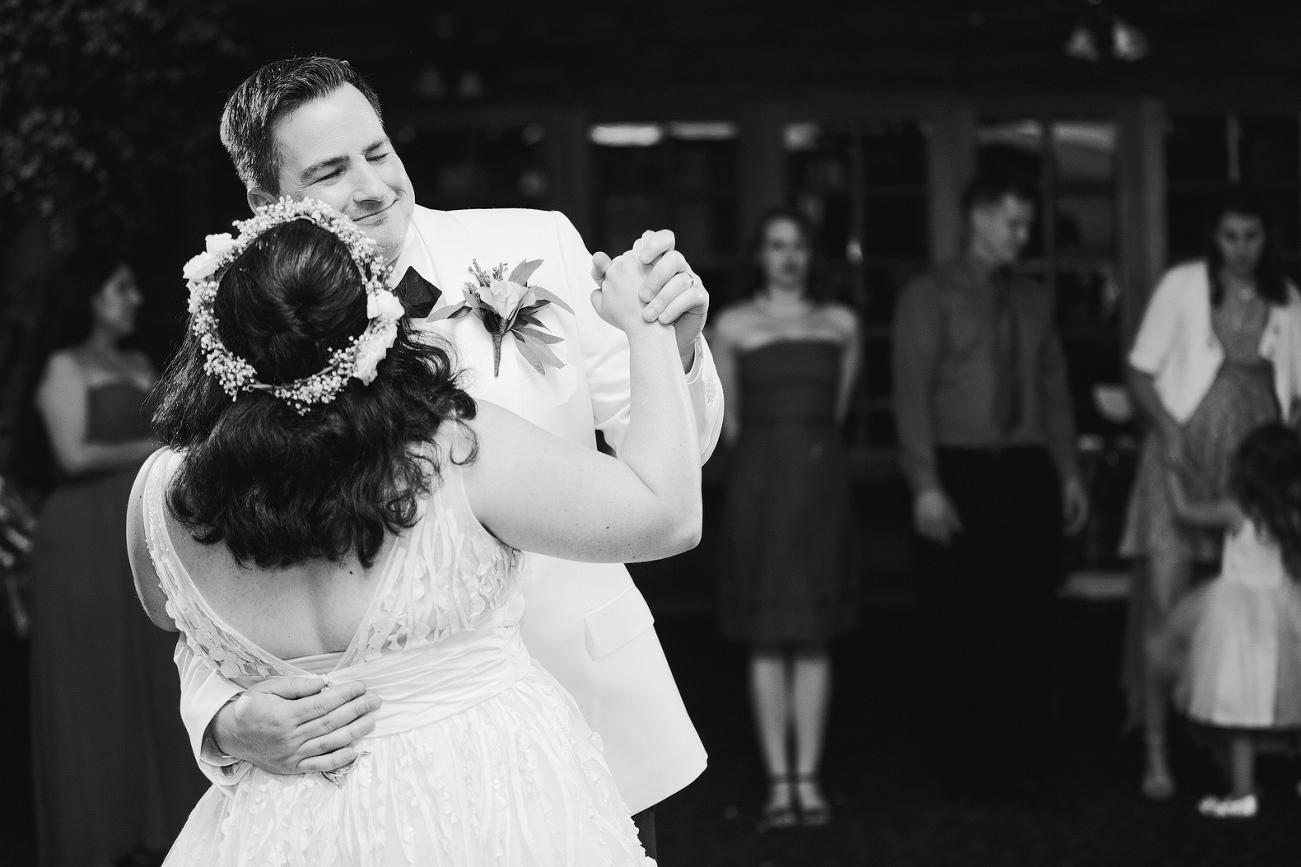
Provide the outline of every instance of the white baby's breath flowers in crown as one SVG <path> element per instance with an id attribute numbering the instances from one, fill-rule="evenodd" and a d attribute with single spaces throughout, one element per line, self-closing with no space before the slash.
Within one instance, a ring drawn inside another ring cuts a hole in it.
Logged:
<path id="1" fill-rule="evenodd" d="M 374 240 L 363 234 L 351 221 L 318 200 L 281 198 L 278 202 L 259 208 L 254 217 L 234 224 L 239 233 L 236 238 L 227 233 L 206 236 L 206 250 L 188 261 L 183 270 L 190 292 L 190 326 L 205 355 L 204 371 L 215 378 L 233 401 L 241 391 L 264 391 L 290 404 L 301 416 L 314 405 L 333 401 L 353 376 L 367 386 L 375 379 L 377 366 L 396 339 L 398 321 L 405 312 L 400 300 L 388 289 L 389 270 Z M 300 218 L 333 233 L 346 245 L 360 273 L 367 298 L 367 328 L 342 347 L 330 350 L 328 362 L 321 371 L 285 384 L 267 384 L 259 381 L 251 364 L 225 347 L 218 335 L 213 306 L 222 276 L 256 239 L 271 228 Z"/>

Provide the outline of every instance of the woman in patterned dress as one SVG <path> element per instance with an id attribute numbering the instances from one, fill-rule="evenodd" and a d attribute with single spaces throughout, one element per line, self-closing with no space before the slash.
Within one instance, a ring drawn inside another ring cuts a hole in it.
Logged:
<path id="1" fill-rule="evenodd" d="M 1154 291 L 1129 358 L 1128 379 L 1134 397 L 1149 426 L 1128 511 L 1121 553 L 1134 559 L 1136 565 L 1126 642 L 1125 681 L 1130 698 L 1131 717 L 1141 720 L 1145 738 L 1145 769 L 1141 789 L 1148 798 L 1163 799 L 1174 794 L 1165 741 L 1168 691 L 1144 662 L 1143 646 L 1158 635 L 1174 603 L 1187 592 L 1197 571 L 1213 569 L 1219 560 L 1222 534 L 1177 521 L 1165 476 L 1170 469 L 1177 473 L 1191 502 L 1226 500 L 1231 459 L 1243 437 L 1259 425 L 1294 415 L 1301 388 L 1301 297 L 1285 278 L 1274 252 L 1266 209 L 1254 194 L 1235 189 L 1227 194 L 1210 221 L 1207 257 L 1171 268 Z"/>

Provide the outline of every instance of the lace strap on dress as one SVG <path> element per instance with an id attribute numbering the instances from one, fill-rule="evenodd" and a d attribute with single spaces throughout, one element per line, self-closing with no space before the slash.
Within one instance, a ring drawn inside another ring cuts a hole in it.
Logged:
<path id="1" fill-rule="evenodd" d="M 171 453 L 155 460 L 146 479 L 144 496 L 145 540 L 160 586 L 167 598 L 165 609 L 195 655 L 208 660 L 226 678 L 263 678 L 279 674 L 298 673 L 273 658 L 262 654 L 239 635 L 216 621 L 208 612 L 185 568 L 179 561 L 167 530 L 165 495 L 174 464 L 182 459 Z"/>
<path id="2" fill-rule="evenodd" d="M 167 598 L 166 611 L 178 628 L 183 630 L 186 624 L 180 614 L 180 610 L 186 600 L 186 592 L 182 582 L 176 580 L 180 565 L 176 560 L 174 551 L 166 534 L 164 498 L 171 465 L 175 455 L 164 453 L 154 460 L 147 475 L 144 496 L 144 533 L 147 546 L 160 586 Z"/>
<path id="3" fill-rule="evenodd" d="M 461 430 L 446 441 L 450 448 L 425 447 L 438 468 L 429 496 L 422 502 L 419 522 L 398 539 L 371 616 L 366 621 L 349 661 L 372 661 L 389 652 L 413 649 L 475 627 L 485 615 L 499 607 L 519 581 L 523 554 L 495 539 L 474 517 L 464 490 L 462 467 L 451 459 L 467 452 Z"/>

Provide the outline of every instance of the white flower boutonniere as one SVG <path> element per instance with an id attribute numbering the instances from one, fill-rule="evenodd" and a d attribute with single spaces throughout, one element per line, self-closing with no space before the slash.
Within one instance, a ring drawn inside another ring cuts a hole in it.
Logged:
<path id="1" fill-rule="evenodd" d="M 466 299 L 460 307 L 442 309 L 431 314 L 430 319 L 455 319 L 474 312 L 492 338 L 494 350 L 494 377 L 499 373 L 502 342 L 508 334 L 512 336 L 521 355 L 541 374 L 545 374 L 547 367 L 561 368 L 565 364 L 550 350 L 549 345 L 561 342 L 563 338 L 550 333 L 535 314 L 550 303 L 573 314 L 573 309 L 559 297 L 540 286 L 528 284 L 528 279 L 542 263 L 541 259 L 523 261 L 507 274 L 507 265 L 503 262 L 487 272 L 475 260 L 469 269 L 473 279 L 466 282 Z"/>

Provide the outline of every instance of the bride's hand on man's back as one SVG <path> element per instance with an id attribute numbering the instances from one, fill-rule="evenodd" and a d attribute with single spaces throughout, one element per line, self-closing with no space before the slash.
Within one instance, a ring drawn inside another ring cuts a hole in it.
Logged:
<path id="1" fill-rule="evenodd" d="M 639 297 L 639 292 L 651 270 L 651 266 L 643 265 L 632 252 L 626 252 L 611 260 L 605 271 L 601 286 L 592 293 L 591 300 L 594 307 L 603 320 L 625 332 L 655 324 L 644 322 L 643 311 L 646 306 Z"/>

